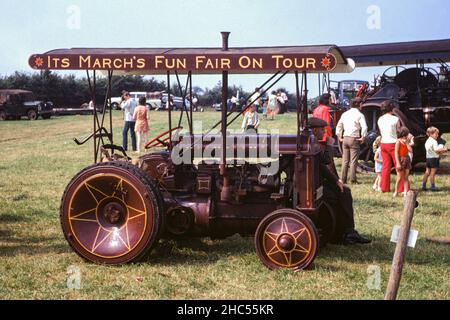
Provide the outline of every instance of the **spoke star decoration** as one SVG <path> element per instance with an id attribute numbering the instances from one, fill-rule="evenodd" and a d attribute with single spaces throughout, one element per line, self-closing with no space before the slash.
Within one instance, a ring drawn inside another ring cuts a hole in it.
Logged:
<path id="1" fill-rule="evenodd" d="M 123 180 L 120 179 L 113 191 L 112 194 L 108 195 L 86 182 L 84 184 L 85 188 L 88 190 L 95 203 L 94 207 L 80 213 L 73 214 L 68 218 L 72 221 L 79 221 L 89 223 L 95 223 L 98 225 L 95 238 L 93 242 L 89 248 L 90 252 L 95 254 L 95 251 L 107 240 L 113 245 L 117 245 L 119 241 L 124 245 L 125 253 L 131 251 L 135 244 L 134 245 L 130 243 L 130 239 L 128 227 L 128 223 L 133 220 L 146 214 L 145 211 L 140 210 L 131 206 L 126 203 L 122 189 L 123 189 Z M 92 218 L 92 214 L 95 214 L 98 204 L 105 198 L 115 198 L 123 201 L 128 209 L 138 213 L 127 218 L 127 222 L 119 228 L 114 228 L 107 230 L 100 225 L 96 218 Z M 123 236 L 121 231 L 125 231 Z"/>
<path id="2" fill-rule="evenodd" d="M 330 67 L 331 61 L 329 57 L 326 57 L 321 60 L 321 65 L 326 68 L 329 69 Z"/>
<path id="3" fill-rule="evenodd" d="M 41 57 L 36 57 L 35 60 L 35 66 L 38 67 L 42 67 L 44 62 L 43 58 Z"/>
<path id="4" fill-rule="evenodd" d="M 277 264 L 286 266 L 290 267 L 299 262 L 297 256 L 297 261 L 293 261 L 293 253 L 298 252 L 302 254 L 302 260 L 304 256 L 309 254 L 309 250 L 301 245 L 299 243 L 299 239 L 302 234 L 306 231 L 306 227 L 301 228 L 293 231 L 294 232 L 290 231 L 285 219 L 283 218 L 281 222 L 281 228 L 280 233 L 275 233 L 266 231 L 265 236 L 272 240 L 273 247 L 266 251 L 268 256 L 273 261 L 275 260 Z M 294 249 L 290 252 L 285 252 L 280 249 L 277 244 L 277 239 L 279 235 L 284 233 L 291 234 L 295 239 L 296 243 Z M 273 256 L 280 253 L 283 255 L 285 262 L 279 260 Z"/>

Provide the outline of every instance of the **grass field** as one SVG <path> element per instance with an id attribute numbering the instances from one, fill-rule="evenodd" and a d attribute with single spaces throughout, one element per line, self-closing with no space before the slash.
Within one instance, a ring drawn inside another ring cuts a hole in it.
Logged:
<path id="1" fill-rule="evenodd" d="M 402 198 L 393 199 L 391 194 L 374 193 L 371 189 L 373 178 L 371 174 L 360 175 L 361 184 L 353 187 L 356 225 L 359 231 L 373 239 L 373 244 L 362 246 L 339 246 L 329 245 L 319 252 L 312 270 L 294 273 L 289 271 L 270 271 L 261 264 L 255 253 L 253 239 L 234 236 L 224 240 L 196 239 L 180 242 L 162 240 L 146 260 L 139 263 L 117 267 L 109 267 L 85 263 L 70 249 L 63 236 L 59 222 L 59 203 L 65 186 L 78 171 L 92 162 L 92 143 L 77 147 L 71 138 L 87 136 L 91 130 L 92 120 L 90 116 L 69 116 L 31 122 L 26 120 L 0 122 L 0 299 L 383 299 L 395 245 L 389 241 L 392 227 L 400 222 L 402 210 Z M 431 243 L 424 239 L 429 236 L 450 236 L 450 163 L 448 158 L 442 162 L 443 170 L 438 179 L 439 193 L 419 193 L 420 206 L 416 210 L 412 228 L 419 230 L 419 239 L 415 249 L 408 250 L 398 299 L 450 299 L 450 246 Z M 281 133 L 295 133 L 295 114 L 280 115 L 275 121 L 263 121 L 262 128 L 278 128 Z M 167 114 L 163 112 L 152 112 L 150 121 L 151 137 L 167 128 Z M 81 289 L 73 290 L 67 288 L 68 269 L 78 267 L 81 273 Z M 369 266 L 378 266 L 381 273 L 381 289 L 368 289 Z M 219 119 L 219 113 L 206 112 L 194 114 L 197 119 L 203 120 L 203 129 Z M 114 112 L 115 138 L 120 142 L 122 125 L 120 113 Z M 412 175 L 412 188 L 419 189 L 421 182 L 422 168 Z"/>

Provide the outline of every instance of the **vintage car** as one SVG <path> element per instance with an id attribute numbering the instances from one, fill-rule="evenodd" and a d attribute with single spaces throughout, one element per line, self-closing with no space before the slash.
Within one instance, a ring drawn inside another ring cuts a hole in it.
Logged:
<path id="1" fill-rule="evenodd" d="M 49 119 L 53 112 L 53 103 L 49 101 L 37 101 L 32 91 L 16 89 L 5 89 L 0 91 L 0 120 L 15 119 L 19 119 L 23 116 L 25 116 L 30 120 L 36 120 L 40 116 L 44 119 Z"/>

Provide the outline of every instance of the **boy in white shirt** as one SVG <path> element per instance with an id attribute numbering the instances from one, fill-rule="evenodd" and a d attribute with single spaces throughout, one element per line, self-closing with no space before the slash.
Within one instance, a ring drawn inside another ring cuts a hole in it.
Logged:
<path id="1" fill-rule="evenodd" d="M 248 108 L 251 110 L 246 113 L 245 113 L 241 128 L 242 128 L 245 133 L 256 133 L 260 123 L 259 117 L 256 111 L 256 107 L 254 104 Z"/>
<path id="2" fill-rule="evenodd" d="M 444 153 L 448 150 L 442 145 L 438 145 L 437 140 L 439 136 L 439 130 L 434 127 L 429 127 L 427 130 L 427 134 L 429 137 L 425 143 L 426 155 L 426 170 L 423 179 L 422 188 L 423 192 L 427 190 L 426 184 L 427 186 L 428 177 L 430 177 L 431 185 L 431 191 L 437 191 L 435 184 L 435 176 L 437 171 L 439 167 L 440 154 Z"/>

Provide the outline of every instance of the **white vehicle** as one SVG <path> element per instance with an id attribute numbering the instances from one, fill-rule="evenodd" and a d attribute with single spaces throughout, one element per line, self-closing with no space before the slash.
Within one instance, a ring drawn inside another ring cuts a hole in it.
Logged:
<path id="1" fill-rule="evenodd" d="M 147 105 L 150 111 L 151 110 L 157 110 L 161 108 L 162 104 L 161 100 L 164 93 L 156 91 L 154 92 L 129 92 L 131 98 L 138 102 L 140 97 L 144 96 L 147 100 Z M 119 110 L 121 110 L 123 100 L 122 97 L 112 97 L 111 99 L 111 103 L 112 109 Z"/>
<path id="2" fill-rule="evenodd" d="M 111 106 L 113 110 L 120 110 L 121 108 L 122 98 L 120 97 L 111 97 Z"/>

